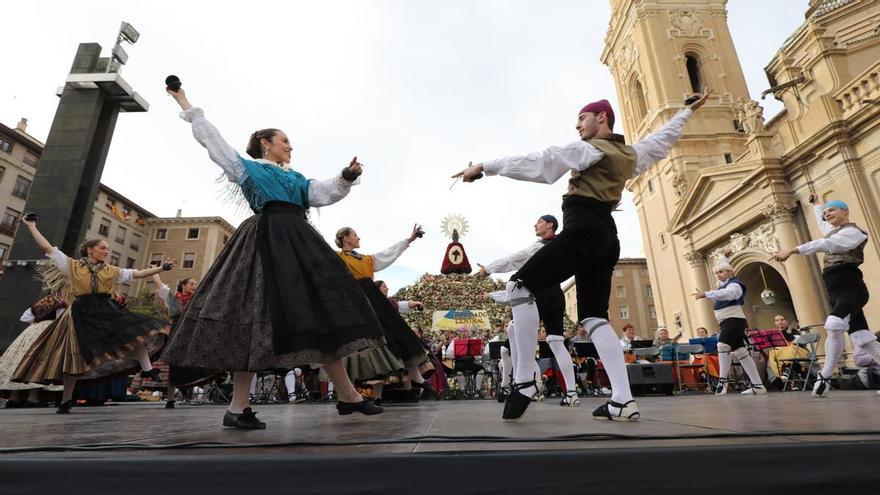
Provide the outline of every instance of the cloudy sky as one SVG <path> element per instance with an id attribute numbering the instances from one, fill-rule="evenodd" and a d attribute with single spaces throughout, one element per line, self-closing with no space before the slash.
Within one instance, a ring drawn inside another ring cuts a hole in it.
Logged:
<path id="1" fill-rule="evenodd" d="M 3 76 L 0 80 L 0 122 L 13 127 L 21 116 L 29 119 L 29 132 L 39 140 L 46 139 L 57 103 L 56 88 L 63 83 L 79 42 L 97 42 L 109 51 L 121 19 L 131 23 L 142 33 L 137 45 L 125 47 L 131 58 L 121 74 L 152 105 L 147 113 L 121 115 L 101 181 L 157 215 L 173 216 L 180 207 L 187 216 L 222 216 L 237 226 L 249 213 L 223 203 L 218 169 L 195 141 L 164 89 L 164 77 L 171 72 L 180 76 L 193 104 L 201 107 L 232 145 L 243 152 L 248 134 L 261 127 L 284 129 L 293 141 L 293 165 L 311 179 L 333 177 L 355 154 L 365 166 L 363 181 L 344 201 L 313 213 L 312 219 L 328 240 L 341 225 L 355 227 L 362 239 L 363 252 L 379 251 L 408 234 L 414 221 L 423 224 L 428 235 L 415 243 L 393 267 L 379 274 L 395 290 L 426 272 L 438 272 L 447 240 L 439 231 L 446 215 L 464 214 L 471 228 L 463 240 L 471 262 L 487 262 L 533 241 L 533 221 L 545 212 L 559 216 L 564 180 L 554 185 L 523 183 L 495 177 L 450 189 L 450 175 L 473 161 L 529 152 L 577 139 L 574 127 L 577 110 L 588 101 L 607 97 L 616 108 L 616 95 L 609 71 L 599 62 L 609 18 L 610 2 L 603 0 L 507 1 L 452 0 L 441 2 L 395 0 L 256 2 L 13 1 L 3 6 Z M 736 0 L 728 3 L 730 27 L 753 99 L 769 86 L 762 70 L 780 45 L 802 21 L 807 0 Z M 617 218 L 625 257 L 644 256 L 635 209 L 627 199 Z M 781 107 L 765 99 L 765 116 L 773 116 Z"/>

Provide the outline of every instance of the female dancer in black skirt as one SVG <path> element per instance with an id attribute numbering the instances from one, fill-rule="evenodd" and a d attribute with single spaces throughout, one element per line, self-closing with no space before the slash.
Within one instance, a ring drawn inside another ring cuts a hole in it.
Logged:
<path id="1" fill-rule="evenodd" d="M 224 141 L 215 127 L 205 117 L 202 110 L 191 106 L 182 89 L 167 91 L 182 107 L 181 117 L 192 124 L 193 135 L 236 186 L 256 214 L 240 225 L 200 284 L 162 357 L 172 364 L 235 371 L 233 396 L 222 425 L 245 429 L 264 429 L 266 424 L 258 420 L 249 405 L 249 389 L 254 372 L 269 369 L 289 369 L 308 363 L 321 363 L 336 387 L 338 414 L 379 414 L 383 410 L 365 399 L 355 389 L 344 369 L 342 357 L 380 343 L 382 331 L 365 295 L 338 257 L 306 219 L 307 208 L 332 204 L 345 197 L 363 169 L 355 157 L 340 175 L 324 181 L 309 180 L 289 166 L 292 148 L 286 135 L 278 129 L 265 129 L 252 133 L 247 148 L 248 158 L 240 155 Z"/>
<path id="2" fill-rule="evenodd" d="M 151 276 L 164 270 L 173 269 L 174 261 L 168 261 L 161 266 L 143 270 L 124 269 L 104 263 L 110 251 L 107 243 L 101 240 L 91 240 L 84 243 L 81 249 L 81 259 L 71 259 L 50 243 L 37 229 L 36 222 L 22 218 L 21 223 L 27 227 L 37 244 L 55 266 L 69 280 L 71 295 L 75 298 L 70 311 L 64 313 L 36 340 L 13 374 L 12 381 L 64 385 L 61 405 L 57 411 L 60 415 L 69 413 L 75 384 L 78 379 L 104 376 L 129 369 L 135 360 L 141 365 L 141 376 L 159 381 L 159 370 L 153 367 L 150 358 L 151 352 L 160 350 L 166 335 L 160 332 L 168 325 L 147 316 L 130 312 L 120 307 L 110 295 L 114 284 Z"/>
<path id="3" fill-rule="evenodd" d="M 338 230 L 334 241 L 341 250 L 337 253 L 366 294 L 374 311 L 381 322 L 387 348 L 395 357 L 401 361 L 409 376 L 420 386 L 424 382 L 419 372 L 419 366 L 429 359 L 420 340 L 401 316 L 398 310 L 381 291 L 374 282 L 374 273 L 390 266 L 397 260 L 413 241 L 423 235 L 421 228 L 415 224 L 409 237 L 398 242 L 386 249 L 371 255 L 363 255 L 354 250 L 360 248 L 360 238 L 352 228 L 345 227 Z M 384 362 L 382 354 L 384 349 L 377 347 L 352 356 L 353 360 L 372 362 Z M 358 376 L 364 380 L 374 378 L 376 376 Z M 405 383 L 405 388 L 409 388 L 411 383 Z M 349 366 L 350 370 L 357 367 Z"/>

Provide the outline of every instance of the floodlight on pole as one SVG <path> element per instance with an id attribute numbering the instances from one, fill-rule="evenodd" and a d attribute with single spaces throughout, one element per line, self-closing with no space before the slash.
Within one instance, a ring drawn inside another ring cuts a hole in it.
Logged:
<path id="1" fill-rule="evenodd" d="M 119 36 L 130 44 L 136 43 L 139 37 L 139 32 L 130 24 L 122 20 L 119 32 Z"/>

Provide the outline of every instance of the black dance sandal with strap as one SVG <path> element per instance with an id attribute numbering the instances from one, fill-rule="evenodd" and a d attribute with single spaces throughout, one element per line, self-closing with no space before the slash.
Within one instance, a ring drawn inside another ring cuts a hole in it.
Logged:
<path id="1" fill-rule="evenodd" d="M 633 422 L 640 420 L 640 414 L 636 403 L 633 399 L 623 404 L 610 400 L 592 412 L 593 420 L 628 421 Z M 617 412 L 611 411 L 611 407 L 616 408 Z"/>
<path id="2" fill-rule="evenodd" d="M 580 407 L 581 402 L 577 393 L 575 392 L 567 392 L 565 396 L 561 400 L 559 405 L 563 407 Z"/>
<path id="3" fill-rule="evenodd" d="M 261 430 L 266 428 L 266 424 L 256 418 L 256 413 L 249 407 L 247 407 L 239 414 L 232 413 L 227 410 L 223 419 L 223 426 L 238 429 L 259 429 Z"/>
<path id="4" fill-rule="evenodd" d="M 831 390 L 831 378 L 825 378 L 821 373 L 817 373 L 817 378 L 812 391 L 812 397 L 817 398 L 826 398 Z"/>
<path id="5" fill-rule="evenodd" d="M 537 387 L 536 380 L 531 381 L 512 385 L 511 390 L 505 401 L 502 418 L 505 420 L 518 420 L 524 415 L 530 403 L 535 401 L 534 397 L 528 397 L 519 391 L 532 386 Z"/>
<path id="6" fill-rule="evenodd" d="M 717 383 L 715 387 L 714 394 L 717 395 L 726 395 L 728 392 L 728 383 L 730 383 L 730 379 L 719 377 Z"/>

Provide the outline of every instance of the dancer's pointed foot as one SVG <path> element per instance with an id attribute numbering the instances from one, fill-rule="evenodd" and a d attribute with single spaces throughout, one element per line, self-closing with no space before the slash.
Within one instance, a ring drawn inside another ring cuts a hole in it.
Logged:
<path id="1" fill-rule="evenodd" d="M 596 409 L 593 413 L 593 419 L 599 420 L 628 421 L 634 422 L 640 420 L 640 414 L 636 402 L 631 400 L 623 404 L 611 400 Z"/>
<path id="2" fill-rule="evenodd" d="M 567 407 L 578 407 L 582 404 L 576 392 L 567 392 L 565 396 L 560 400 L 560 406 Z"/>
<path id="3" fill-rule="evenodd" d="M 535 399 L 522 393 L 522 389 L 528 389 L 531 387 L 536 387 L 536 382 L 534 380 L 527 382 L 513 385 L 511 393 L 505 399 L 502 418 L 506 420 L 518 420 L 524 415 L 528 407 Z"/>

